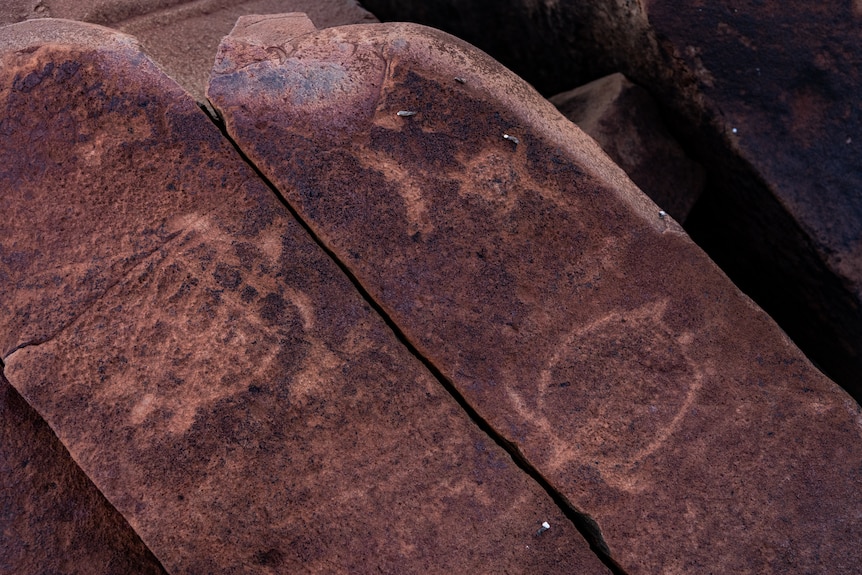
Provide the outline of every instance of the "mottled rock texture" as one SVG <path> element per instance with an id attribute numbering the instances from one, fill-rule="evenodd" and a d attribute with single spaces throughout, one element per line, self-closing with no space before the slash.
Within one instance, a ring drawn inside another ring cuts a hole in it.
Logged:
<path id="1" fill-rule="evenodd" d="M 203 102 L 207 81 L 220 40 L 229 33 L 238 17 L 243 15 L 294 12 L 305 12 L 319 28 L 350 24 L 376 22 L 375 18 L 352 0 L 251 0 L 244 2 L 232 2 L 217 9 L 201 6 L 197 3 L 187 3 L 118 23 L 115 27 L 140 39 L 145 50 L 174 78 L 198 100 Z"/>
<path id="2" fill-rule="evenodd" d="M 585 135 L 524 82 L 479 51 L 444 33 L 409 24 L 366 25 L 314 31 L 295 15 L 284 20 L 244 18 L 222 44 L 208 92 L 233 138 L 411 341 L 485 419 L 575 508 L 593 520 L 593 531 L 627 574 L 736 573 L 857 573 L 862 560 L 862 412 L 850 396 L 816 370 L 765 314 L 740 292 L 671 219 L 660 212 Z"/>
<path id="3" fill-rule="evenodd" d="M 667 113 L 676 133 L 708 171 L 708 187 L 686 224 L 687 230 L 751 297 L 756 299 L 824 371 L 862 400 L 862 187 L 862 109 L 857 105 L 862 84 L 862 10 L 858 1 L 833 0 L 795 3 L 720 0 L 709 2 L 602 0 L 588 2 L 516 0 L 368 0 L 364 4 L 383 20 L 411 20 L 447 30 L 482 48 L 550 96 L 613 72 L 620 72 L 650 91 Z"/>
<path id="4" fill-rule="evenodd" d="M 243 15 L 294 12 L 304 12 L 320 28 L 348 24 L 374 22 L 375 18 L 354 0 L 63 0 L 13 0 L 0 8 L 0 25 L 35 18 L 53 17 L 85 21 L 112 27 L 136 37 L 146 52 L 173 78 L 197 99 L 203 102 L 205 89 L 219 41 L 230 32 L 237 18 Z"/>
<path id="5" fill-rule="evenodd" d="M 59 573 L 71 575 L 117 575 L 121 574 L 160 575 L 166 573 L 121 515 L 113 508 L 76 464 L 48 426 L 0 374 L 0 572 L 11 574 Z"/>
<path id="6" fill-rule="evenodd" d="M 5 27 L 0 34 L 0 190 L 0 346 L 6 378 L 45 419 L 77 463 L 171 573 L 374 572 L 409 573 L 494 572 L 607 572 L 551 497 L 474 424 L 441 385 L 397 339 L 325 252 L 314 242 L 184 91 L 156 68 L 130 37 L 87 24 L 44 19 Z M 537 537 L 542 520 L 553 527 Z"/>
<path id="7" fill-rule="evenodd" d="M 621 74 L 613 74 L 575 89 L 553 96 L 550 100 L 564 115 L 597 141 L 605 152 L 630 176 L 634 183 L 664 210 L 680 222 L 684 222 L 703 190 L 704 177 L 702 168 L 688 157 L 678 142 L 670 135 L 661 118 L 657 105 L 646 90 L 630 82 Z"/>

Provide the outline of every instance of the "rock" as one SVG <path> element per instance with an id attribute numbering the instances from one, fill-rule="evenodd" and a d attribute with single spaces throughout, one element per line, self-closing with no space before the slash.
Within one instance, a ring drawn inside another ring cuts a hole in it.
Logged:
<path id="1" fill-rule="evenodd" d="M 310 237 L 185 92 L 148 60 L 130 36 L 71 21 L 37 20 L 5 27 L 0 34 L 0 99 L 4 112 L 0 145 L 0 350 L 6 378 L 46 420 L 75 461 L 171 573 L 372 572 L 607 572 L 554 500 L 472 421 L 427 369 L 400 343 L 343 272 Z M 553 527 L 539 537 L 535 533 L 543 520 Z"/>
<path id="2" fill-rule="evenodd" d="M 798 3 L 780 7 L 755 3 L 742 9 L 727 1 L 697 10 L 689 4 L 682 9 L 668 1 L 651 2 L 646 15 L 654 35 L 666 39 L 661 45 L 693 79 L 703 106 L 703 127 L 689 120 L 706 153 L 719 146 L 706 139 L 712 135 L 730 150 L 723 175 L 689 222 L 694 236 L 744 289 L 764 304 L 802 348 L 832 377 L 862 401 L 862 193 L 862 140 L 857 136 L 862 128 L 862 111 L 856 103 L 862 86 L 862 33 L 859 3 L 832 0 L 815 4 Z"/>
<path id="3" fill-rule="evenodd" d="M 6 5 L 0 12 L 4 24 L 22 21 L 26 19 L 45 18 L 49 17 L 83 21 L 104 25 L 108 25 L 183 2 L 185 0 L 6 0 Z M 205 2 L 211 6 L 215 3 L 211 1 Z"/>
<path id="4" fill-rule="evenodd" d="M 596 145 L 528 85 L 481 52 L 444 33 L 407 23 L 355 26 L 310 32 L 309 24 L 290 16 L 286 21 L 242 19 L 221 46 L 207 94 L 233 138 L 329 249 L 344 263 L 408 341 L 441 373 L 512 450 L 556 491 L 625 573 L 857 573 L 862 557 L 857 543 L 862 537 L 862 411 L 846 393 L 816 370 L 765 313 L 744 296 L 668 216 L 664 216 Z"/>
<path id="5" fill-rule="evenodd" d="M 285 13 L 293 11 L 307 13 L 317 26 L 322 28 L 348 24 L 376 22 L 375 18 L 354 0 L 251 0 L 226 2 L 215 0 L 196 1 L 175 0 L 166 4 L 163 0 L 136 0 L 128 2 L 117 0 L 44 0 L 38 2 L 16 2 L 5 8 L 0 7 L 0 24 L 16 22 L 31 18 L 50 17 L 80 20 L 108 26 L 135 36 L 149 55 L 171 76 L 199 101 L 205 101 L 204 92 L 217 47 L 222 37 L 228 34 L 239 16 L 249 14 Z"/>
<path id="6" fill-rule="evenodd" d="M 856 103 L 862 84 L 858 62 L 862 61 L 861 3 L 835 0 L 779 6 L 768 2 L 691 2 L 604 0 L 593 2 L 558 2 L 463 0 L 406 1 L 368 0 L 365 5 L 382 19 L 411 20 L 445 29 L 479 46 L 548 95 L 617 71 L 649 90 L 667 114 L 674 133 L 686 144 L 686 151 L 706 168 L 709 186 L 685 227 L 743 290 L 761 304 L 816 363 L 860 401 L 862 397 L 862 198 L 862 156 L 859 152 L 862 113 Z"/>
<path id="7" fill-rule="evenodd" d="M 0 567 L 4 573 L 133 574 L 165 574 L 164 570 L 124 519 L 106 500 L 74 462 L 47 425 L 6 381 L 0 373 L 0 521 Z"/>
<path id="8" fill-rule="evenodd" d="M 678 221 L 684 222 L 704 188 L 703 169 L 690 159 L 665 127 L 655 103 L 646 90 L 630 82 L 621 74 L 613 74 L 575 89 L 553 96 L 550 100 L 564 115 L 597 141 L 603 149 L 651 199 Z"/>
<path id="9" fill-rule="evenodd" d="M 340 25 L 374 22 L 378 21 L 354 0 L 252 0 L 220 7 L 217 11 L 194 3 L 187 3 L 150 13 L 139 18 L 118 23 L 114 26 L 139 38 L 144 48 L 173 77 L 199 101 L 205 101 L 205 90 L 212 64 L 221 38 L 229 33 L 238 17 L 248 14 L 264 14 L 290 12 L 305 12 L 321 28 Z"/>

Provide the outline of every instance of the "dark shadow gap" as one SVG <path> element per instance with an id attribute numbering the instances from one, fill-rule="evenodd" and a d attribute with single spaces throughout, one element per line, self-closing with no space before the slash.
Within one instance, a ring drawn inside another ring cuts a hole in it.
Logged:
<path id="1" fill-rule="evenodd" d="M 498 432 L 472 407 L 449 379 L 429 360 L 419 352 L 397 325 L 368 292 L 352 272 L 313 231 L 305 220 L 299 215 L 274 184 L 249 158 L 228 133 L 224 121 L 211 103 L 208 105 L 198 104 L 214 123 L 243 160 L 248 165 L 315 242 L 346 276 L 365 301 L 383 320 L 401 344 L 429 371 L 465 412 L 475 425 L 509 455 L 520 470 L 533 479 L 548 495 L 577 529 L 588 543 L 591 549 L 613 575 L 628 575 L 610 555 L 609 548 L 604 540 L 597 522 L 587 514 L 577 510 L 568 500 L 551 485 L 545 477 L 523 457 L 516 445 L 508 441 Z"/>

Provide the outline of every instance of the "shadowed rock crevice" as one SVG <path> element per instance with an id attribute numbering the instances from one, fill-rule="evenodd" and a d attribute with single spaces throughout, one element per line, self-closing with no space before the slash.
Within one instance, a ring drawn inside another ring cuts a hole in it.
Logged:
<path id="1" fill-rule="evenodd" d="M 510 456 L 517 467 L 535 481 L 550 497 L 586 540 L 595 554 L 614 575 L 627 575 L 612 557 L 599 525 L 592 517 L 576 508 L 532 465 L 522 455 L 515 444 L 507 440 L 483 418 L 433 362 L 421 353 L 381 305 L 369 292 L 344 261 L 314 231 L 307 222 L 235 141 L 228 132 L 217 106 L 210 102 L 210 106 L 200 106 L 246 163 L 267 186 L 272 193 L 291 214 L 314 241 L 340 269 L 369 306 L 380 316 L 399 342 L 426 368 L 480 430 Z"/>

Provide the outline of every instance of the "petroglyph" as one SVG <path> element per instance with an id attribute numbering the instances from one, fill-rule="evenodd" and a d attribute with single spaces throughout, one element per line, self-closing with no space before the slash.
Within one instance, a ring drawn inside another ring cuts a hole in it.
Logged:
<path id="1" fill-rule="evenodd" d="M 637 466 L 662 447 L 688 414 L 702 384 L 702 374 L 686 354 L 686 342 L 692 339 L 686 334 L 674 334 L 661 322 L 668 301 L 651 303 L 631 312 L 613 312 L 585 326 L 578 326 L 566 336 L 541 372 L 536 407 L 530 418 L 544 433 L 556 438 L 553 452 L 548 455 L 548 468 L 557 471 L 568 465 L 586 463 L 596 466 L 607 483 L 629 490 L 637 489 Z M 627 327 L 620 332 L 621 323 Z"/>

